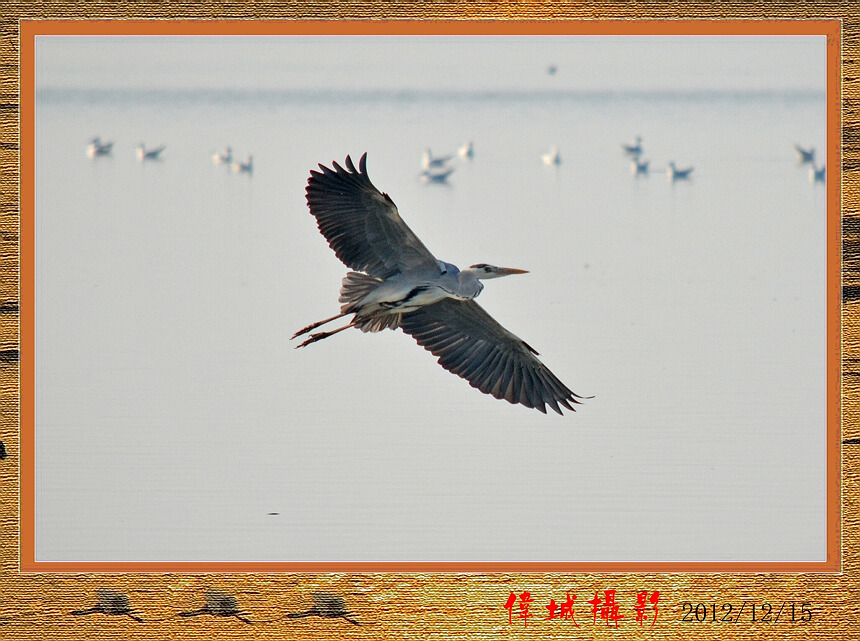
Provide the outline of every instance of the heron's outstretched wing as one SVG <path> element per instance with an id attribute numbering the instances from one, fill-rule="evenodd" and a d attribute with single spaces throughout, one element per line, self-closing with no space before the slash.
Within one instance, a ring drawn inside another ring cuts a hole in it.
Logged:
<path id="1" fill-rule="evenodd" d="M 537 357 L 537 352 L 497 322 L 473 300 L 463 301 L 448 298 L 403 315 L 401 321 L 403 331 L 413 336 L 420 345 L 437 356 L 440 365 L 463 378 L 480 391 L 512 403 L 519 403 L 546 413 L 545 404 L 561 415 L 560 406 L 573 411 L 571 403 L 577 404 L 581 398 L 566 387 Z"/>
<path id="2" fill-rule="evenodd" d="M 332 169 L 319 164 L 321 171 L 312 170 L 306 190 L 306 195 L 311 214 L 317 219 L 318 227 L 339 259 L 350 268 L 383 279 L 398 273 L 423 266 L 436 269 L 436 259 L 401 218 L 395 205 L 388 195 L 379 191 L 371 182 L 366 174 L 366 152 L 361 158 L 357 171 L 350 157 L 346 157 L 346 170 L 335 162 Z"/>

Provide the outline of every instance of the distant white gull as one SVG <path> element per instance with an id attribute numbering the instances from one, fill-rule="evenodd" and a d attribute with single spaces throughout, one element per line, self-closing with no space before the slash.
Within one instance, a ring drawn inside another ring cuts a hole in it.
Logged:
<path id="1" fill-rule="evenodd" d="M 472 140 L 467 142 L 458 148 L 458 155 L 462 158 L 472 160 L 474 153 Z"/>
<path id="2" fill-rule="evenodd" d="M 625 154 L 635 156 L 637 156 L 643 153 L 643 149 L 641 144 L 642 138 L 641 136 L 637 136 L 633 144 L 621 144 Z"/>
<path id="3" fill-rule="evenodd" d="M 631 167 L 631 173 L 635 176 L 648 174 L 649 160 L 642 160 L 638 157 L 636 157 L 632 160 Z"/>
<path id="4" fill-rule="evenodd" d="M 815 151 L 814 147 L 807 149 L 802 148 L 799 144 L 795 144 L 795 148 L 798 158 L 801 163 L 814 163 L 815 157 Z"/>
<path id="5" fill-rule="evenodd" d="M 250 174 L 253 173 L 253 157 L 249 154 L 247 159 L 245 162 L 235 161 L 230 165 L 235 173 L 246 173 Z"/>
<path id="6" fill-rule="evenodd" d="M 160 160 L 159 155 L 165 149 L 165 145 L 163 145 L 153 149 L 147 150 L 144 143 L 140 142 L 136 149 L 138 161 L 142 162 L 149 160 Z"/>
<path id="7" fill-rule="evenodd" d="M 541 156 L 543 163 L 549 166 L 556 166 L 560 165 L 561 161 L 559 152 L 557 147 L 553 146 L 550 151 L 543 154 Z"/>
<path id="8" fill-rule="evenodd" d="M 455 171 L 452 167 L 446 170 L 438 172 L 434 172 L 427 170 L 423 171 L 420 175 L 421 180 L 426 183 L 447 184 L 448 177 Z"/>
<path id="9" fill-rule="evenodd" d="M 824 166 L 817 168 L 814 163 L 810 166 L 809 176 L 810 182 L 813 183 L 819 182 L 824 183 L 826 174 L 826 167 Z"/>
<path id="10" fill-rule="evenodd" d="M 435 157 L 432 154 L 430 147 L 424 150 L 422 157 L 422 169 L 427 170 L 443 167 L 452 157 L 451 155 Z"/>
<path id="11" fill-rule="evenodd" d="M 688 180 L 693 169 L 693 167 L 682 169 L 678 169 L 673 161 L 670 160 L 667 175 L 670 182 L 674 182 L 680 180 Z"/>
<path id="12" fill-rule="evenodd" d="M 87 147 L 87 155 L 91 158 L 108 155 L 110 154 L 112 150 L 113 142 L 102 143 L 100 137 L 96 136 L 91 140 Z"/>
<path id="13" fill-rule="evenodd" d="M 231 147 L 227 147 L 223 153 L 216 153 L 212 156 L 214 164 L 229 164 L 233 161 L 232 155 L 232 151 Z"/>

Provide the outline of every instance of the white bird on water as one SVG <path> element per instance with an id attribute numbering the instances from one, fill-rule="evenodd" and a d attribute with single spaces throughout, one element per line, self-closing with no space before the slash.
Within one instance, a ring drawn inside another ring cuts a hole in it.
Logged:
<path id="1" fill-rule="evenodd" d="M 160 160 L 160 153 L 167 147 L 164 145 L 153 149 L 147 150 L 143 142 L 138 144 L 136 149 L 137 153 L 137 157 L 140 162 L 143 162 L 147 160 Z"/>
<path id="2" fill-rule="evenodd" d="M 442 168 L 452 157 L 451 155 L 434 157 L 431 152 L 430 148 L 426 148 L 422 154 L 422 167 L 425 171 L 428 170 Z"/>
<path id="3" fill-rule="evenodd" d="M 668 179 L 671 183 L 680 180 L 685 180 L 689 179 L 694 167 L 686 168 L 682 170 L 677 168 L 674 161 L 670 161 L 667 173 Z"/>
<path id="4" fill-rule="evenodd" d="M 549 166 L 557 166 L 561 164 L 561 160 L 559 152 L 556 146 L 552 146 L 550 151 L 543 154 L 541 156 L 543 163 Z"/>
<path id="5" fill-rule="evenodd" d="M 243 162 L 239 161 L 235 161 L 230 165 L 235 173 L 244 173 L 253 174 L 253 156 L 249 154 L 246 161 Z"/>
<path id="6" fill-rule="evenodd" d="M 454 172 L 454 168 L 450 168 L 443 171 L 434 172 L 427 170 L 423 171 L 420 175 L 421 180 L 426 183 L 447 184 L 448 177 Z"/>
<path id="7" fill-rule="evenodd" d="M 799 145 L 795 143 L 795 150 L 797 154 L 800 163 L 814 163 L 815 159 L 815 148 L 811 147 L 808 149 L 804 149 Z"/>
<path id="8" fill-rule="evenodd" d="M 641 144 L 642 140 L 642 136 L 637 136 L 634 143 L 630 144 L 621 144 L 625 154 L 635 156 L 641 155 L 643 153 L 643 149 Z"/>
<path id="9" fill-rule="evenodd" d="M 583 398 L 572 392 L 537 358 L 537 351 L 502 326 L 474 301 L 484 287 L 481 281 L 526 272 L 520 269 L 505 268 L 479 263 L 461 271 L 454 265 L 436 259 L 401 218 L 392 199 L 373 185 L 367 174 L 365 153 L 356 169 L 350 157 L 346 157 L 345 168 L 333 162 L 333 169 L 322 165 L 311 173 L 306 190 L 307 202 L 321 232 L 339 259 L 351 270 L 343 280 L 340 295 L 341 313 L 300 329 L 292 338 L 301 336 L 325 324 L 349 315 L 354 316 L 349 323 L 337 329 L 313 333 L 297 347 L 302 347 L 354 327 L 365 333 L 400 328 L 437 357 L 441 366 L 464 379 L 484 393 L 546 413 L 546 405 L 561 415 L 563 407 L 569 410 Z"/>
<path id="10" fill-rule="evenodd" d="M 113 142 L 102 143 L 100 137 L 98 136 L 91 139 L 91 140 L 87 147 L 87 153 L 88 157 L 93 158 L 111 154 Z"/>
<path id="11" fill-rule="evenodd" d="M 635 176 L 644 175 L 648 175 L 649 161 L 647 160 L 642 160 L 638 157 L 634 157 L 631 164 L 631 173 Z"/>
<path id="12" fill-rule="evenodd" d="M 810 182 L 814 184 L 814 183 L 819 182 L 824 183 L 826 175 L 826 166 L 824 166 L 817 168 L 814 163 L 810 166 L 809 176 Z"/>
<path id="13" fill-rule="evenodd" d="M 230 164 L 233 160 L 231 147 L 227 147 L 223 153 L 215 153 L 212 158 L 215 164 Z"/>

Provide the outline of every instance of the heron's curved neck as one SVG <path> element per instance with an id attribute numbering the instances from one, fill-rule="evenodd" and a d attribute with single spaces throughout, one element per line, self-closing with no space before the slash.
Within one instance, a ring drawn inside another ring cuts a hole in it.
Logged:
<path id="1" fill-rule="evenodd" d="M 459 287 L 462 294 L 470 298 L 474 298 L 478 296 L 483 289 L 484 285 L 480 281 L 478 277 L 477 271 L 470 268 L 461 270 L 458 276 Z"/>

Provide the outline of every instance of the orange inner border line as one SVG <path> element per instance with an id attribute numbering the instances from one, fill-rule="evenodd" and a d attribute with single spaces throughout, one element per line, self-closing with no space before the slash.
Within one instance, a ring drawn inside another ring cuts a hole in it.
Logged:
<path id="1" fill-rule="evenodd" d="M 433 572 L 839 572 L 841 562 L 841 180 L 841 20 L 703 20 L 583 21 L 246 21 L 69 21 L 21 20 L 20 25 L 20 407 L 21 434 L 20 507 L 20 571 L 25 572 L 364 572 Z M 37 36 L 111 36 L 216 36 L 309 35 L 364 36 L 377 35 L 587 36 L 821 36 L 827 38 L 827 186 L 827 293 L 827 412 L 826 561 L 816 562 L 320 562 L 38 562 L 35 558 L 35 85 L 35 42 Z"/>

